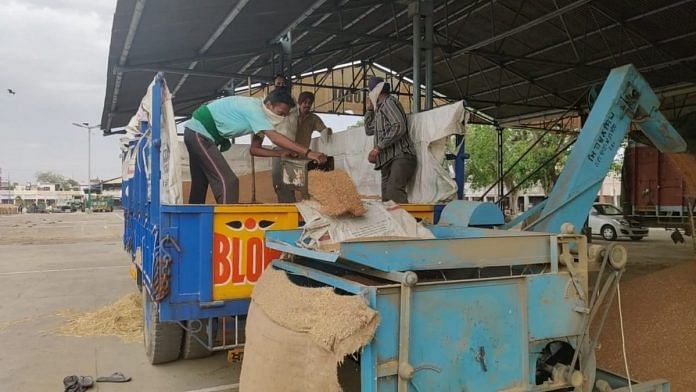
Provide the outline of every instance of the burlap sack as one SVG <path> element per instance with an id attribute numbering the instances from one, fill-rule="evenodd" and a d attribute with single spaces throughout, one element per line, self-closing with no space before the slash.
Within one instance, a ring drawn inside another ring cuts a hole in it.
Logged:
<path id="1" fill-rule="evenodd" d="M 264 392 L 283 391 L 322 392 L 341 391 L 337 375 L 337 366 L 346 355 L 356 352 L 372 339 L 379 321 L 377 312 L 368 307 L 360 296 L 336 295 L 331 288 L 309 288 L 297 286 L 290 282 L 284 272 L 269 268 L 264 273 L 254 289 L 246 326 L 246 345 L 240 380 L 240 392 Z"/>

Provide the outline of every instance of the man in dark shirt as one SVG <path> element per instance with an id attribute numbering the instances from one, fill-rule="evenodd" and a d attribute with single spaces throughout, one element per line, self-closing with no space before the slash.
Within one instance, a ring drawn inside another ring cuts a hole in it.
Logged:
<path id="1" fill-rule="evenodd" d="M 366 134 L 374 137 L 374 147 L 368 155 L 368 162 L 375 164 L 375 170 L 381 170 L 382 184 L 382 201 L 390 200 L 402 204 L 408 202 L 406 187 L 416 171 L 417 162 L 414 145 L 409 135 L 405 111 L 400 103 L 394 96 L 390 95 L 390 86 L 381 77 L 372 77 L 368 82 L 369 96 L 367 103 L 367 111 L 364 119 Z"/>
<path id="2" fill-rule="evenodd" d="M 297 101 L 298 107 L 298 113 L 297 130 L 295 138 L 295 142 L 300 145 L 307 147 L 309 147 L 311 142 L 313 132 L 318 131 L 325 135 L 332 135 L 332 129 L 327 127 L 319 116 L 311 111 L 315 100 L 315 96 L 312 92 L 304 91 L 299 94 Z"/>

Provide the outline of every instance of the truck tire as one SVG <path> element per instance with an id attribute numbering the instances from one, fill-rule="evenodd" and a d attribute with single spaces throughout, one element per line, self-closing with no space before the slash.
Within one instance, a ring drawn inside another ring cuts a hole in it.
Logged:
<path id="1" fill-rule="evenodd" d="M 612 241 L 616 240 L 617 236 L 616 230 L 610 225 L 603 225 L 600 232 L 603 239 L 604 239 L 608 241 Z"/>
<path id="2" fill-rule="evenodd" d="M 147 357 L 150 363 L 154 365 L 173 361 L 178 359 L 181 351 L 181 342 L 183 331 L 181 327 L 175 323 L 168 323 L 160 322 L 156 304 L 151 299 L 147 289 L 142 289 L 142 297 L 144 320 L 143 319 L 144 344 Z"/>
<path id="3" fill-rule="evenodd" d="M 208 318 L 200 320 L 200 329 L 194 332 L 189 331 L 192 327 L 197 327 L 198 323 L 191 321 L 187 321 L 186 325 L 188 329 L 184 331 L 184 334 L 182 348 L 182 359 L 196 359 L 210 356 L 213 352 L 198 341 L 208 342 L 207 328 L 208 324 Z M 213 343 L 215 339 L 215 336 L 213 336 Z"/>

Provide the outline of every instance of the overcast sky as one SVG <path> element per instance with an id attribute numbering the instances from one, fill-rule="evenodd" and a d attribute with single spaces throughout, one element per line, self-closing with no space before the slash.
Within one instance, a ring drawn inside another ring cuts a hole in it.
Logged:
<path id="1" fill-rule="evenodd" d="M 0 164 L 3 180 L 9 176 L 12 182 L 34 181 L 37 171 L 53 171 L 85 183 L 87 178 L 87 131 L 73 126 L 72 122 L 99 123 L 104 100 L 111 27 L 117 0 L 0 0 L 0 93 Z M 98 129 L 92 132 L 92 177 L 112 178 L 120 175 L 118 136 L 103 137 Z M 348 116 L 330 116 L 326 124 L 339 131 L 359 119 Z M 6 89 L 11 89 L 17 93 L 12 96 Z"/>
<path id="2" fill-rule="evenodd" d="M 112 21 L 116 0 L 0 0 L 0 91 L 0 166 L 4 180 L 9 176 L 11 180 L 21 182 L 34 179 L 36 171 L 51 170 L 84 182 L 87 177 L 87 131 L 73 126 L 72 122 L 99 123 L 105 92 L 106 66 Z M 110 178 L 120 175 L 118 142 L 116 137 L 104 137 L 95 129 L 92 136 L 92 177 Z M 7 88 L 16 91 L 15 95 L 8 94 Z"/>

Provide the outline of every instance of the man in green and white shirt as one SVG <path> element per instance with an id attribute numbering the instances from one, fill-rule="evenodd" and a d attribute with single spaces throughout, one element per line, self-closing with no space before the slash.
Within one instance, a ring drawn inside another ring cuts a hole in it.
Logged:
<path id="1" fill-rule="evenodd" d="M 194 112 L 191 119 L 185 123 L 184 139 L 189 155 L 191 178 L 190 204 L 204 204 L 208 185 L 210 185 L 217 203 L 222 204 L 234 204 L 239 202 L 239 180 L 225 160 L 221 152 L 230 148 L 231 144 L 229 139 L 251 134 L 252 138 L 250 150 L 251 155 L 264 157 L 299 156 L 314 160 L 323 164 L 326 160 L 326 156 L 298 144 L 274 130 L 271 118 L 281 118 L 287 116 L 295 103 L 290 94 L 285 89 L 275 89 L 262 101 L 256 98 L 236 96 L 226 97 L 204 104 Z M 262 144 L 265 135 L 280 149 L 276 150 L 265 148 Z"/>

